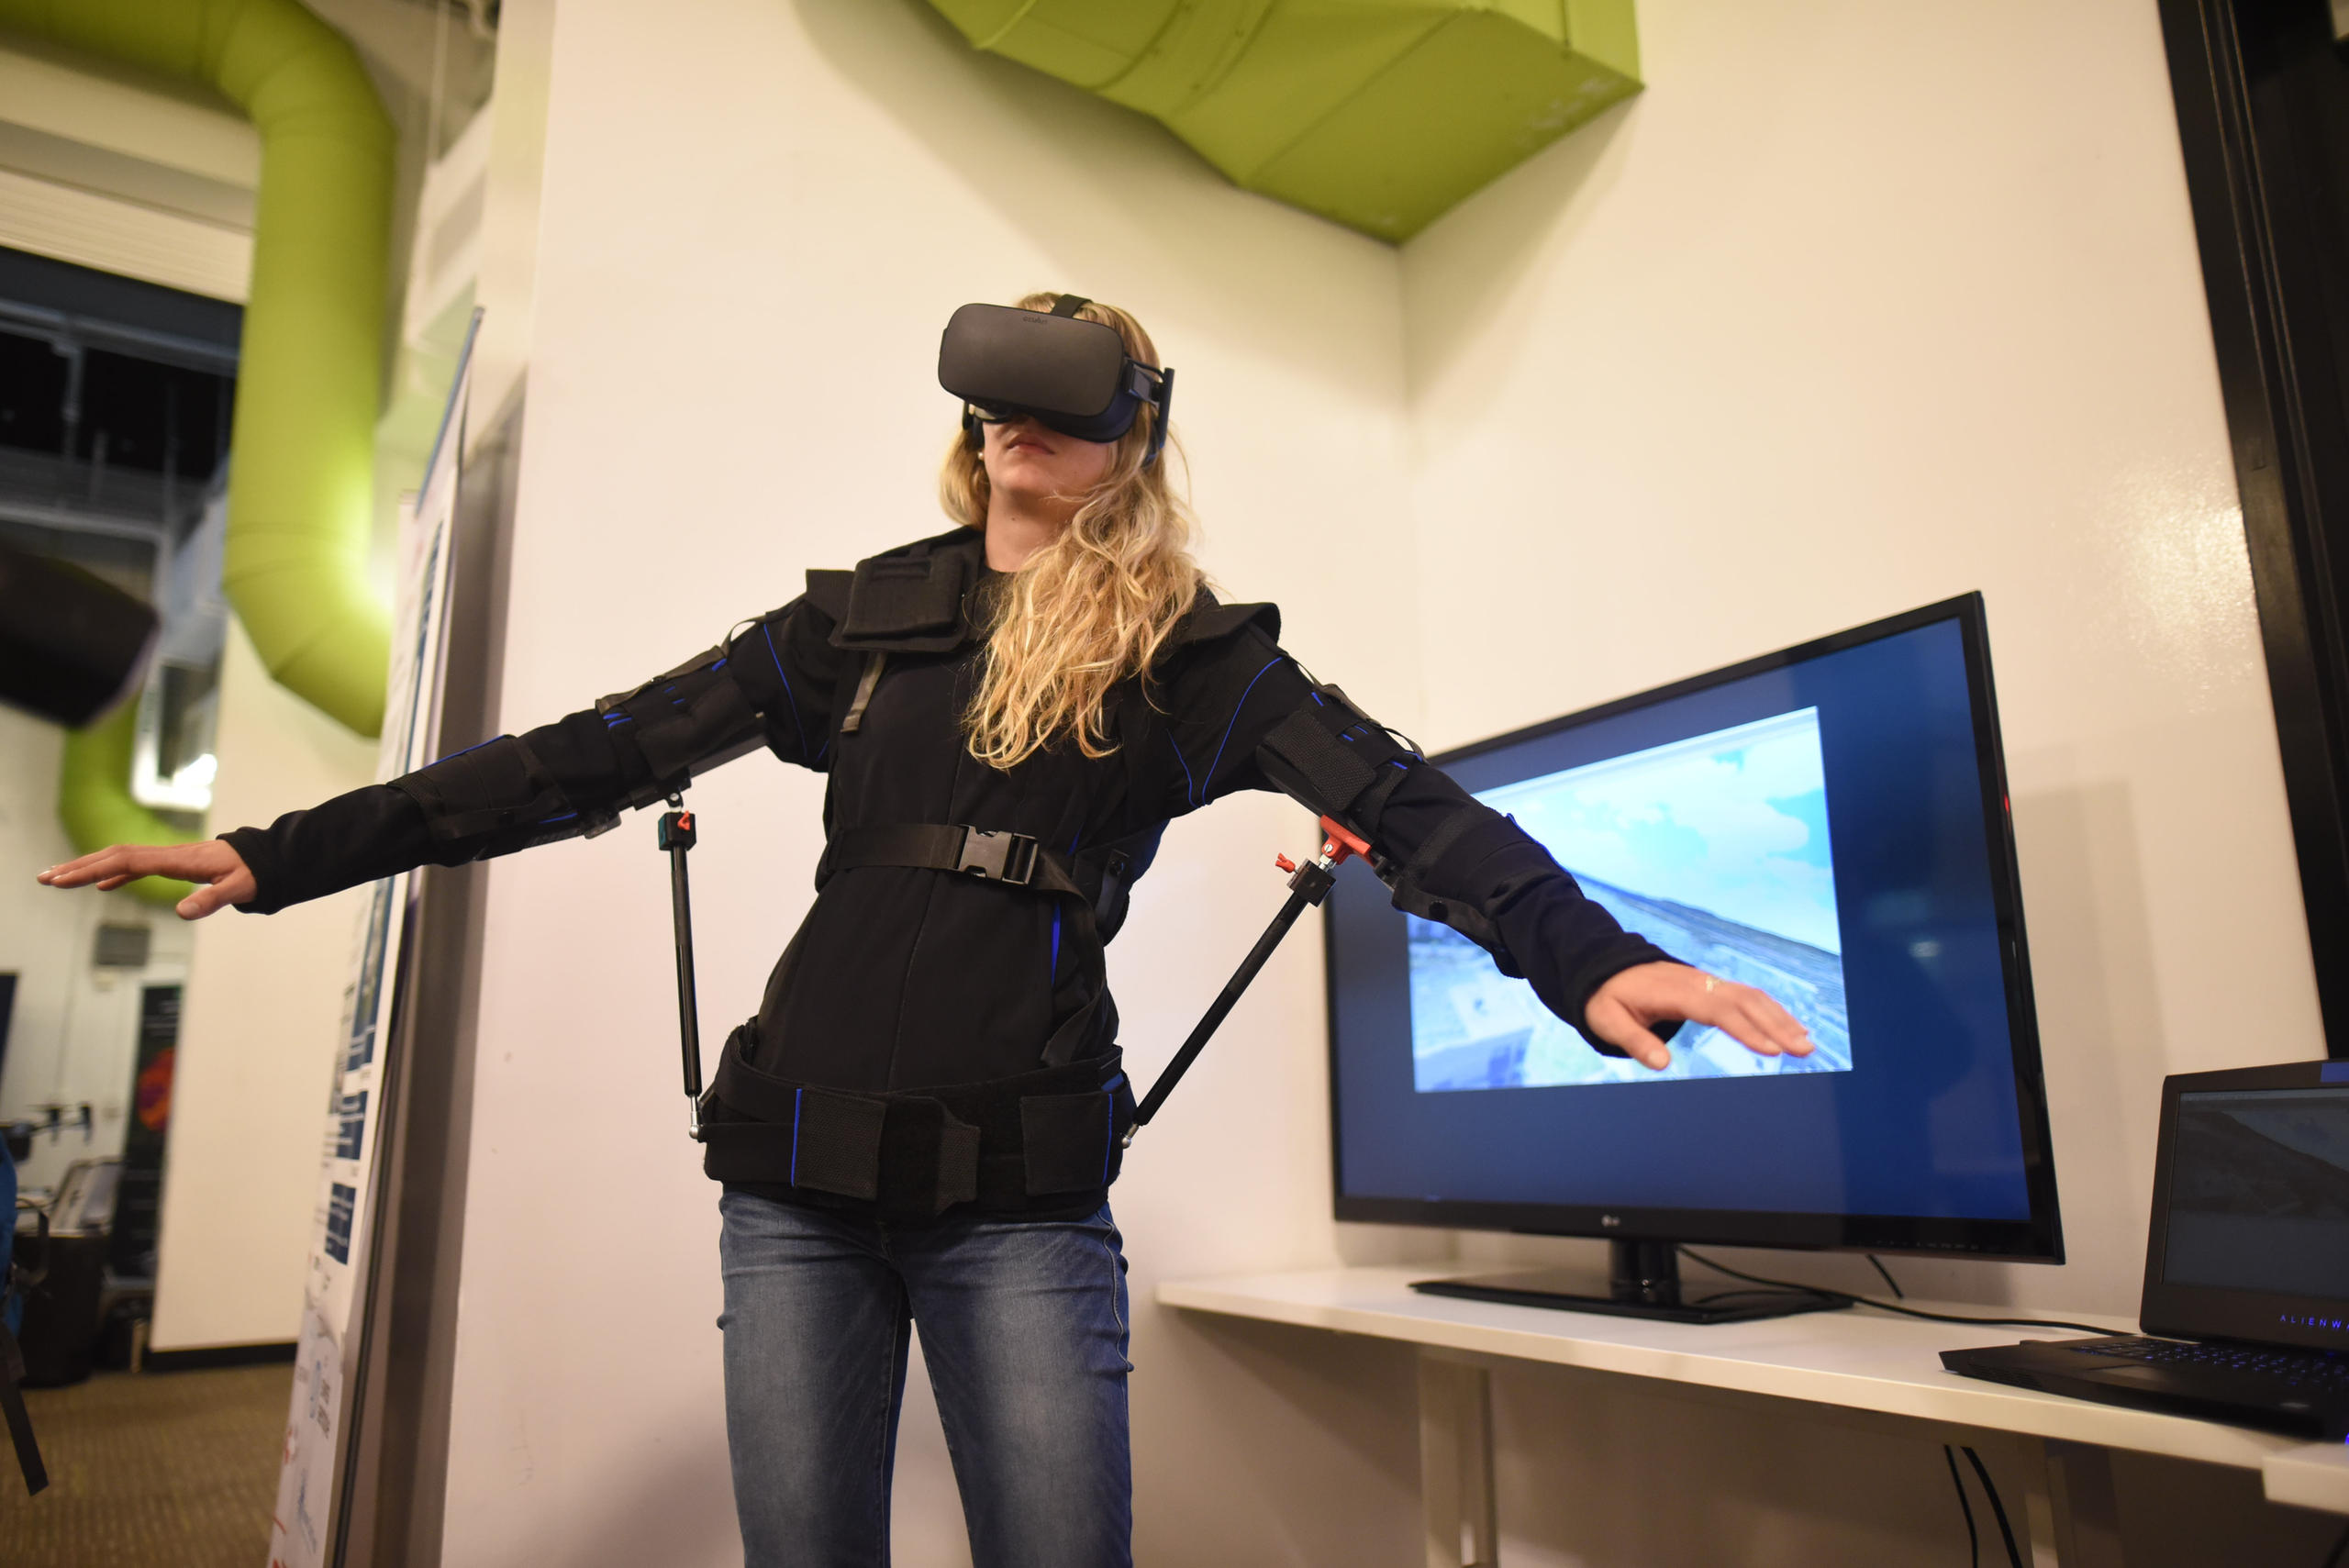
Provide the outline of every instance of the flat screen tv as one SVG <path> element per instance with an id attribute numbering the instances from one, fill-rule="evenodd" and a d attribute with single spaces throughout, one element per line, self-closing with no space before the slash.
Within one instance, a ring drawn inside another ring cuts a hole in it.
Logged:
<path id="1" fill-rule="evenodd" d="M 1705 1242 L 2060 1262 L 2063 1252 L 2030 970 L 1982 599 L 1972 594 L 1453 751 L 1433 759 L 1476 796 L 1516 817 L 1619 920 L 1688 963 L 1772 992 L 1807 1025 L 1819 1047 L 1809 1059 L 1755 1057 L 1716 1030 L 1684 1026 L 1662 1073 L 1598 1052 L 1464 937 L 1392 909 L 1385 888 L 1359 863 L 1344 865 L 1326 906 L 1337 1218 L 1606 1239 L 1616 1241 L 1612 1281 L 1570 1305 L 1687 1316 L 1673 1268 L 1677 1243 Z M 1446 1291 L 1517 1299 L 1572 1292 L 1521 1281 Z M 1753 1301 L 1709 1316 L 1760 1316 Z"/>

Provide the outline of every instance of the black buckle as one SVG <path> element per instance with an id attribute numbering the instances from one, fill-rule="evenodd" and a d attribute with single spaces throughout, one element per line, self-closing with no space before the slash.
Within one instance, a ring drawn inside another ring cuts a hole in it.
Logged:
<path id="1" fill-rule="evenodd" d="M 959 871 L 1016 885 L 1027 885 L 1032 879 L 1037 859 L 1037 840 L 1025 834 L 965 828 L 965 839 L 957 857 Z"/>

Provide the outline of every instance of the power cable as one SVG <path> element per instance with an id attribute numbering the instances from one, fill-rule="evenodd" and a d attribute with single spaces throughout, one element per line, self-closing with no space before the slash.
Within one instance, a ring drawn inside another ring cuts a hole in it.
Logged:
<path id="1" fill-rule="evenodd" d="M 1756 1276 L 1719 1263 L 1686 1246 L 1675 1246 L 1676 1252 L 1715 1272 L 1753 1284 L 1809 1296 L 1833 1299 L 1921 1319 L 1972 1325 L 2059 1328 L 2103 1337 L 2113 1335 L 2110 1328 L 2059 1319 L 2033 1318 L 1979 1317 L 1932 1312 L 1838 1290 Z"/>
<path id="2" fill-rule="evenodd" d="M 1969 1446 L 1963 1451 L 1976 1473 L 1991 1507 L 2001 1536 L 2011 1568 L 2022 1568 L 2022 1561 L 2005 1509 L 1986 1466 L 1976 1450 Z"/>
<path id="3" fill-rule="evenodd" d="M 1976 1523 L 1961 1474 L 1957 1467 L 1954 1451 L 1950 1444 L 1943 1444 L 1943 1453 L 1961 1508 L 1969 1540 L 1969 1568 L 1979 1568 L 1979 1539 Z"/>

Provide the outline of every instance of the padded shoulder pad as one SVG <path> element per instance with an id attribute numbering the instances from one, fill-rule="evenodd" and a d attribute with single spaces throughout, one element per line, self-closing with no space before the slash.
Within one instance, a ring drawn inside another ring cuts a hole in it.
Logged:
<path id="1" fill-rule="evenodd" d="M 1178 646 L 1210 641 L 1229 637 L 1252 624 L 1276 642 L 1279 638 L 1281 620 L 1278 606 L 1268 602 L 1223 605 L 1203 589 L 1193 607 L 1177 628 L 1172 641 Z"/>
<path id="2" fill-rule="evenodd" d="M 809 572 L 808 599 L 834 620 L 829 640 L 837 648 L 873 651 L 949 651 L 970 639 L 968 599 L 978 576 L 983 535 L 963 528 L 864 560 L 852 573 Z"/>
<path id="3" fill-rule="evenodd" d="M 847 618 L 853 572 L 818 569 L 807 572 L 806 601 L 826 616 L 836 625 Z"/>

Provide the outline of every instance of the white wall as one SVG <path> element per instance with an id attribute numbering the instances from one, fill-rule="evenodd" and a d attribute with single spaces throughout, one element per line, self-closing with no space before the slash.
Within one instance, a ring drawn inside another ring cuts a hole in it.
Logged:
<path id="1" fill-rule="evenodd" d="M 2154 16 L 2141 4 L 1999 5 L 1954 28 L 1940 14 L 1847 3 L 1642 6 L 1649 93 L 1476 196 L 1399 254 L 1229 188 L 1150 125 L 966 49 L 916 0 L 704 0 L 661 13 L 581 4 L 556 16 L 523 454 L 500 699 L 514 728 L 635 681 L 796 590 L 800 573 L 935 528 L 930 485 L 950 416 L 928 373 L 936 326 L 956 303 L 1065 285 L 1134 306 L 1179 364 L 1210 566 L 1238 595 L 1280 597 L 1299 654 L 1433 745 L 1497 730 L 1975 586 L 1989 595 L 2073 1258 L 2065 1270 L 1913 1266 L 1934 1295 L 2129 1310 L 2158 1075 L 2174 1068 L 2315 1054 L 2320 1043 L 2275 751 Z M 679 1129 L 662 870 L 645 822 L 491 868 L 446 1525 L 450 1563 L 734 1562 L 718 1399 L 714 1196 Z M 1389 1348 L 1156 1312 L 1147 1296 L 1160 1275 L 1313 1264 L 1413 1243 L 1330 1224 L 1318 955 L 1309 938 L 1287 948 L 1133 1158 L 1115 1196 L 1134 1260 L 1138 1549 L 1150 1562 L 1402 1563 L 1417 1560 L 1408 1362 Z M 1951 1551 L 1957 1530 L 1931 1447 L 1841 1440 L 1793 1423 L 1687 1417 L 1631 1392 L 1526 1375 L 1501 1385 L 1505 1526 L 1513 1563 L 1895 1561 Z M 1292 809 L 1248 801 L 1174 829 L 1112 963 L 1144 1077 L 1237 957 L 1236 901 L 1276 901 L 1265 855 L 1303 837 Z M 744 1013 L 807 898 L 819 783 L 753 760 L 696 791 L 711 848 L 696 868 L 704 1003 L 713 1034 Z M 899 1562 L 963 1561 L 952 1484 L 916 1381 L 899 1472 Z M 2180 1467 L 2122 1476 L 2164 1531 L 2189 1496 L 2238 1542 L 2275 1539 L 2277 1512 Z M 2191 1561 L 2193 1536 L 2173 1531 L 2146 1561 Z"/>
<path id="2" fill-rule="evenodd" d="M 2159 1085 L 2165 1073 L 2321 1056 L 2323 1047 L 2237 502 L 2156 16 L 2147 4 L 1983 5 L 1965 16 L 1843 0 L 1757 6 L 1649 1 L 1640 8 L 1647 93 L 1475 196 L 1403 250 L 1428 741 L 1454 744 L 1975 588 L 1987 598 L 2070 1262 L 2065 1267 L 1898 1262 L 1912 1293 L 2134 1315 L 2141 1274 Z M 1724 1429 L 1661 1476 L 1644 1443 L 1547 1465 L 1519 1446 L 1525 1487 L 1503 1502 L 1515 1562 L 1718 1562 L 1729 1525 L 1720 1498 L 1745 1492 L 1766 1540 L 1742 1562 L 1861 1561 L 1809 1515 L 1835 1508 L 1834 1489 L 1784 1482 Z M 1920 1443 L 1849 1493 L 1912 1501 L 1909 1552 L 1943 1551 L 1957 1528 L 1936 1452 Z M 1851 1262 L 1778 1259 L 1778 1267 L 1859 1287 Z M 1485 1241 L 1471 1253 L 1551 1258 L 1580 1248 Z M 1656 1535 L 1631 1527 L 1641 1512 L 1681 1522 Z"/>
<path id="3" fill-rule="evenodd" d="M 969 50 L 921 5 L 712 0 L 660 13 L 607 4 L 557 12 L 501 723 L 517 728 L 642 678 L 798 590 L 801 573 L 939 529 L 933 488 L 954 409 L 932 382 L 936 331 L 956 304 L 1065 285 L 1135 307 L 1179 365 L 1212 569 L 1242 596 L 1282 598 L 1299 652 L 1389 708 L 1416 701 L 1409 602 L 1390 586 L 1408 558 L 1397 261 L 1390 250 L 1231 189 L 1155 128 Z M 720 1422 L 715 1198 L 682 1131 L 662 868 L 645 817 L 613 834 L 491 866 L 446 1526 L 451 1564 L 737 1561 Z M 1316 955 L 1299 941 L 1221 1039 L 1177 1110 L 1139 1149 L 1116 1197 L 1134 1260 L 1138 1503 L 1143 1555 L 1155 1562 L 1410 1562 L 1416 1488 L 1406 1362 L 1373 1347 L 1308 1346 L 1297 1359 L 1205 1338 L 1148 1305 L 1156 1277 L 1330 1259 Z M 1176 831 L 1142 895 L 1117 965 L 1130 1047 L 1145 1069 L 1161 1062 L 1245 947 L 1230 904 L 1269 915 L 1282 893 L 1269 857 L 1304 842 L 1299 814 L 1271 801 L 1230 806 Z M 747 1012 L 811 892 L 820 781 L 753 759 L 696 787 L 707 848 L 696 863 L 697 943 L 710 1039 Z M 900 1562 L 959 1561 L 961 1516 L 934 1423 L 916 1392 L 898 1478 Z M 1266 1092 L 1244 1104 L 1234 1085 L 1252 1070 Z"/>
<path id="4" fill-rule="evenodd" d="M 137 1048 L 140 988 L 180 983 L 187 977 L 190 946 L 182 925 L 166 911 L 125 893 L 69 895 L 36 884 L 32 873 L 74 855 L 57 817 L 57 783 L 65 730 L 10 708 L 0 707 L 0 971 L 18 973 L 0 1083 L 0 1124 L 46 1118 L 41 1105 L 64 1104 L 71 1120 L 83 1103 L 93 1106 L 93 1125 L 86 1135 L 77 1125 L 38 1136 L 17 1175 L 23 1187 L 53 1187 L 73 1160 L 117 1156 L 123 1148 Z M 146 926 L 150 931 L 149 963 L 142 969 L 97 970 L 93 962 L 98 926 Z"/>
<path id="5" fill-rule="evenodd" d="M 192 973 L 184 1002 L 163 1191 L 152 1348 L 169 1350 L 294 1340 L 300 1318 L 308 1227 L 317 1193 L 326 1102 L 362 890 L 352 890 L 263 917 L 228 911 L 190 928 L 164 913 L 164 922 L 192 937 Z M 210 821 L 217 826 L 265 823 L 373 780 L 376 742 L 355 736 L 273 682 L 240 624 L 232 619 L 223 662 L 217 745 L 220 762 Z"/>

